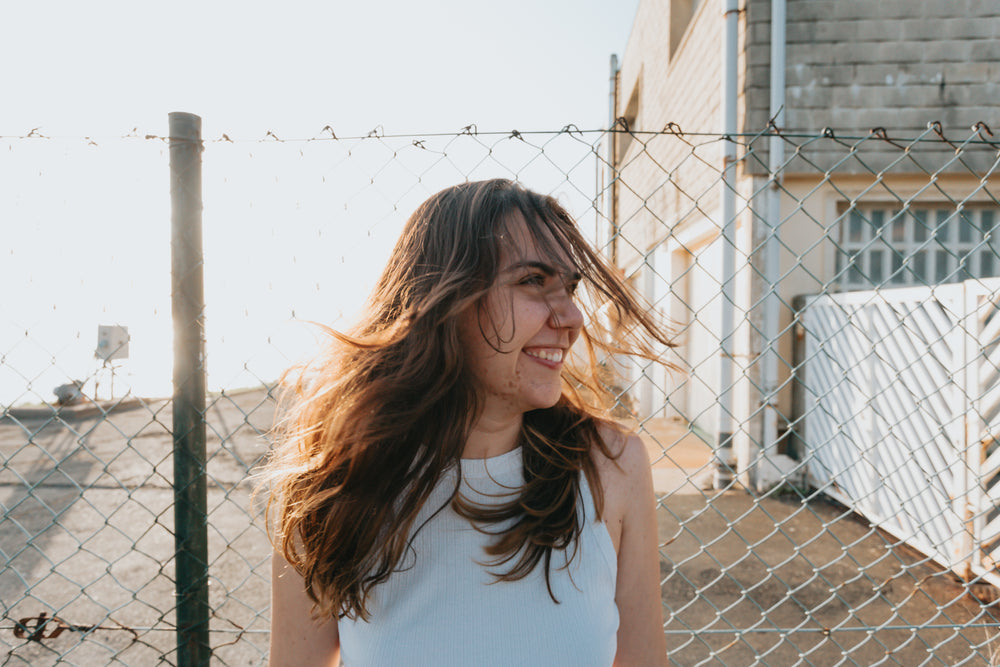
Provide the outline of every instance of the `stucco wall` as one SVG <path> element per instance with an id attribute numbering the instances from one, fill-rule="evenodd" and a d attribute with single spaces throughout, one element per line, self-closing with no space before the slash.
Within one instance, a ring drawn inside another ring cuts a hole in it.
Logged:
<path id="1" fill-rule="evenodd" d="M 723 144 L 718 138 L 723 128 L 721 104 L 723 17 L 718 4 L 701 0 L 682 31 L 670 21 L 686 14 L 671 8 L 669 0 L 641 1 L 619 75 L 618 117 L 627 117 L 633 136 L 619 136 L 619 174 L 617 220 L 619 227 L 618 262 L 628 274 L 642 277 L 635 282 L 678 327 L 678 361 L 687 372 L 664 378 L 671 405 L 663 414 L 679 414 L 713 435 L 719 428 L 718 410 L 714 405 L 720 378 L 718 355 L 722 301 L 717 292 L 721 278 L 720 203 Z M 747 272 L 737 275 L 737 349 L 746 352 Z M 644 386 L 645 380 L 635 388 L 643 403 L 654 403 L 663 390 Z M 742 248 L 748 238 L 744 216 L 739 219 Z M 744 50 L 738 49 L 742 73 Z M 741 18 L 739 35 L 742 44 L 744 32 Z M 657 135 L 668 125 L 674 131 Z M 657 258 L 654 249 L 667 247 Z M 741 377 L 741 368 L 734 369 L 735 378 Z M 736 396 L 746 392 L 737 387 Z"/>

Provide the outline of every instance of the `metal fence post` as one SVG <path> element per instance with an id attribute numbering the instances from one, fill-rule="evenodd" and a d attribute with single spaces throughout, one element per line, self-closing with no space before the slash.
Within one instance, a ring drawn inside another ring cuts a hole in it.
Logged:
<path id="1" fill-rule="evenodd" d="M 194 114 L 175 112 L 169 114 L 171 191 L 172 309 L 174 332 L 173 401 L 174 523 L 175 542 L 177 647 L 179 667 L 208 666 L 211 653 L 209 638 L 208 563 L 207 545 L 206 430 L 204 419 L 206 399 L 202 238 L 201 119 Z"/>
<path id="2" fill-rule="evenodd" d="M 607 163 L 607 178 L 608 200 L 607 217 L 609 224 L 608 242 L 607 246 L 601 248 L 602 252 L 606 247 L 609 260 L 617 267 L 617 252 L 619 231 L 617 210 L 618 166 L 617 113 L 619 78 L 619 68 L 617 55 L 612 54 L 610 61 L 609 120 L 608 129 Z"/>

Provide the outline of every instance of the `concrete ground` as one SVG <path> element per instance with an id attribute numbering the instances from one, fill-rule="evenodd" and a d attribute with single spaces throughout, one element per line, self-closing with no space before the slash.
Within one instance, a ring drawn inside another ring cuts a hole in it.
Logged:
<path id="1" fill-rule="evenodd" d="M 0 505 L 5 513 L 0 524 L 0 550 L 6 563 L 0 570 L 0 653 L 3 665 L 133 665 L 176 664 L 173 504 L 172 415 L 168 401 L 131 402 L 104 417 L 89 407 L 65 410 L 56 421 L 27 413 L 22 420 L 0 418 Z M 207 430 L 209 591 L 214 665 L 266 665 L 269 588 L 270 547 L 250 499 L 252 484 L 246 474 L 266 450 L 267 442 L 262 436 L 272 425 L 273 407 L 261 390 L 216 398 L 209 409 Z M 40 615 L 57 616 L 62 624 L 50 621 L 38 631 Z"/>
<path id="2" fill-rule="evenodd" d="M 899 544 L 838 504 L 790 491 L 759 498 L 739 490 L 716 492 L 700 488 L 712 450 L 681 423 L 649 422 L 646 440 L 654 459 L 653 476 L 659 496 L 662 590 L 671 660 L 677 665 L 988 665 L 997 622 L 992 607 L 969 594 L 971 590 L 908 547 Z M 170 405 L 163 402 L 135 402 L 104 417 L 94 411 L 67 412 L 56 422 L 37 414 L 0 420 L 0 548 L 5 564 L 0 571 L 0 651 L 4 664 L 137 665 L 175 663 L 172 478 Z M 214 664 L 255 665 L 266 661 L 269 545 L 251 504 L 247 472 L 264 452 L 274 406 L 262 391 L 216 397 L 208 412 L 210 601 Z M 989 601 L 990 587 L 973 587 L 972 592 Z M 40 623 L 42 614 L 59 616 L 60 622 Z"/>
<path id="3" fill-rule="evenodd" d="M 713 450 L 704 437 L 679 420 L 667 419 L 652 419 L 643 423 L 641 429 L 636 427 L 646 445 L 652 465 L 654 488 L 658 494 L 700 494 L 701 489 L 710 487 L 713 470 L 711 464 Z"/>

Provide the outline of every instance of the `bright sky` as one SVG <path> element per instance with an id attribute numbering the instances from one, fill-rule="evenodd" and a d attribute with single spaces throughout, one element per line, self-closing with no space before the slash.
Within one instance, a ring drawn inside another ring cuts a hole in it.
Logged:
<path id="1" fill-rule="evenodd" d="M 257 1 L 177 0 L 169 3 L 99 0 L 6 2 L 0 15 L 4 27 L 0 51 L 4 64 L 4 112 L 0 134 L 23 133 L 39 125 L 46 134 L 95 135 L 126 132 L 137 125 L 141 132 L 163 133 L 168 111 L 188 111 L 204 117 L 206 137 L 218 134 L 260 136 L 267 130 L 302 137 L 330 124 L 339 135 L 364 134 L 380 123 L 390 133 L 450 131 L 474 122 L 482 129 L 552 129 L 570 123 L 593 128 L 606 124 L 610 54 L 624 51 L 638 0 L 512 0 L 502 3 L 484 0 L 345 0 L 263 2 Z"/>
<path id="2" fill-rule="evenodd" d="M 455 132 L 472 123 L 481 131 L 595 129 L 607 126 L 609 55 L 624 51 L 638 0 L 518 0 L 502 4 L 476 0 L 264 3 L 191 1 L 152 3 L 62 0 L 57 2 L 8 3 L 0 11 L 5 106 L 0 122 L 0 223 L 10 247 L 0 264 L 5 296 L 0 318 L 0 405 L 53 399 L 51 389 L 71 379 L 87 378 L 93 395 L 97 324 L 125 324 L 131 333 L 130 359 L 121 366 L 115 395 L 125 386 L 142 395 L 169 395 L 170 351 L 168 150 L 162 142 L 119 138 L 128 133 L 165 135 L 170 110 L 201 114 L 206 141 L 225 134 L 237 143 L 208 143 L 204 156 L 206 292 L 209 382 L 213 388 L 245 386 L 274 378 L 315 336 L 291 318 L 333 322 L 357 309 L 396 235 L 402 219 L 430 192 L 468 177 L 509 176 L 508 165 L 518 165 L 517 177 L 542 190 L 570 177 L 591 188 L 595 174 L 584 143 L 565 138 L 547 145 L 545 155 L 522 142 L 428 142 L 426 151 L 405 140 L 393 148 L 376 141 L 257 144 L 269 130 L 282 139 L 314 137 L 328 124 L 340 137 L 365 135 L 378 125 L 385 134 Z M 17 139 L 34 129 L 51 139 Z M 108 375 L 98 373 L 103 398 L 108 394 Z"/>

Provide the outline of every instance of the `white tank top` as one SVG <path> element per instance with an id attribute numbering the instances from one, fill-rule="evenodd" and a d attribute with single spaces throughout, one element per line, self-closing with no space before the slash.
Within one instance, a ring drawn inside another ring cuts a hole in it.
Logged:
<path id="1" fill-rule="evenodd" d="M 344 667 L 419 665 L 476 667 L 541 665 L 610 666 L 614 660 L 619 619 L 614 599 L 617 565 L 615 550 L 606 527 L 597 517 L 586 476 L 581 473 L 582 529 L 577 551 L 553 552 L 550 574 L 552 590 L 560 604 L 550 598 L 541 562 L 525 579 L 500 583 L 492 576 L 484 546 L 492 540 L 447 506 L 416 534 L 412 552 L 405 555 L 390 579 L 373 589 L 369 604 L 370 622 L 341 618 L 338 625 Z M 480 505 L 508 501 L 523 483 L 521 448 L 491 459 L 462 459 L 462 495 Z M 416 519 L 417 526 L 447 501 L 455 484 L 455 470 L 446 472 Z"/>

